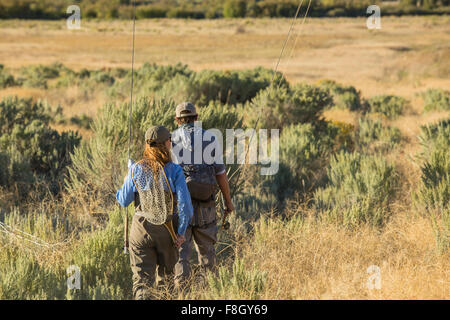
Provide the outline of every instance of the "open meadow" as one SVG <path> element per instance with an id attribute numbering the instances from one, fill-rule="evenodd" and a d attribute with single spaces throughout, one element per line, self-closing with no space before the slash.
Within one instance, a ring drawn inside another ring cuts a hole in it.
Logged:
<path id="1" fill-rule="evenodd" d="M 149 125 L 162 124 L 174 130 L 174 107 L 188 99 L 198 105 L 205 128 L 272 128 L 280 129 L 280 171 L 274 176 L 260 177 L 258 166 L 242 165 L 242 181 L 231 180 L 237 212 L 230 218 L 231 230 L 220 230 L 217 248 L 220 269 L 217 275 L 209 274 L 186 292 L 175 293 L 164 287 L 154 293 L 164 299 L 450 299 L 450 16 L 405 17 L 382 17 L 382 30 L 367 30 L 365 18 L 309 18 L 303 26 L 297 21 L 275 76 L 277 87 L 269 87 L 276 63 L 292 21 L 288 19 L 225 19 L 211 20 L 159 19 L 136 21 L 136 50 L 135 103 L 133 117 L 133 158 L 141 157 L 143 135 Z M 131 273 L 128 257 L 122 254 L 124 213 L 114 198 L 126 172 L 128 111 L 131 59 L 132 21 L 83 19 L 81 30 L 68 30 L 65 21 L 0 20 L 0 232 L 0 299 L 131 299 Z M 70 265 L 79 265 L 82 276 L 82 290 L 68 290 L 66 270 Z M 380 287 L 372 288 L 367 282 L 373 272 L 373 265 L 381 277 Z M 229 165 L 231 173 L 239 168 Z"/>

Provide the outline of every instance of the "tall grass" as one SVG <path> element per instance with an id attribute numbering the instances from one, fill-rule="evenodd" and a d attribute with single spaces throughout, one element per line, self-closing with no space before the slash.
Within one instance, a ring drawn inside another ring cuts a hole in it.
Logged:
<path id="1" fill-rule="evenodd" d="M 35 237 L 49 242 L 50 247 L 41 247 L 31 243 L 27 243 L 22 239 L 17 239 L 11 234 L 1 234 L 0 242 L 5 249 L 0 252 L 0 265 L 3 273 L 0 279 L 0 299 L 130 299 L 132 282 L 128 256 L 122 254 L 123 232 L 122 212 L 117 209 L 110 212 L 107 224 L 96 229 L 88 229 L 77 221 L 66 221 L 66 226 L 75 231 L 77 236 L 69 238 L 64 242 L 55 243 L 51 240 L 54 236 L 41 233 L 52 231 L 60 237 L 68 232 L 64 224 L 54 224 L 55 216 L 34 212 L 24 218 L 16 215 L 15 223 L 8 218 L 8 224 L 18 230 L 27 231 Z M 72 265 L 80 267 L 81 289 L 70 289 L 67 284 L 70 274 L 66 274 L 67 268 Z M 33 227 L 27 229 L 30 223 Z"/>

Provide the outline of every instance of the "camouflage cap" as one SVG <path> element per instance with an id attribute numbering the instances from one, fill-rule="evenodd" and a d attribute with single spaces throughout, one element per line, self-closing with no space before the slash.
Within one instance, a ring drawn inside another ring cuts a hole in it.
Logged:
<path id="1" fill-rule="evenodd" d="M 171 135 L 168 129 L 163 126 L 154 126 L 150 128 L 146 131 L 145 137 L 146 143 L 163 143 L 167 141 L 167 140 L 171 138 Z"/>
<path id="2" fill-rule="evenodd" d="M 180 104 L 176 107 L 176 117 L 179 118 L 187 117 L 192 116 L 197 116 L 195 105 L 189 102 L 185 102 Z"/>

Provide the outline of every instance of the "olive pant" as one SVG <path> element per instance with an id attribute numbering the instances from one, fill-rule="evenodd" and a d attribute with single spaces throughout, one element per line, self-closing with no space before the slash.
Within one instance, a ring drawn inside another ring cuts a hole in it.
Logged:
<path id="1" fill-rule="evenodd" d="M 157 226 L 150 223 L 142 216 L 135 215 L 133 218 L 130 235 L 130 260 L 133 277 L 133 295 L 135 300 L 144 300 L 151 299 L 151 289 L 155 284 L 156 270 L 161 281 L 163 281 L 168 276 L 173 274 L 174 267 L 178 259 L 178 254 L 177 249 L 173 246 L 173 241 L 167 229 L 164 225 Z"/>
<path id="2" fill-rule="evenodd" d="M 193 244 L 195 244 L 196 250 L 198 254 L 199 263 L 201 267 L 207 270 L 213 270 L 216 265 L 216 258 L 215 245 L 217 241 L 217 216 L 214 202 L 210 203 L 209 206 L 203 206 L 197 202 L 193 201 L 194 213 L 193 219 L 191 223 L 188 227 L 185 234 L 186 240 L 179 250 L 179 260 L 175 267 L 175 283 L 180 286 L 191 274 L 190 258 L 191 258 Z"/>

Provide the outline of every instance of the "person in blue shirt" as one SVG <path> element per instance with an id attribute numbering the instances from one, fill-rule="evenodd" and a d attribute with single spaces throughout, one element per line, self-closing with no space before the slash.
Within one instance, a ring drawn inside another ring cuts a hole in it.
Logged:
<path id="1" fill-rule="evenodd" d="M 136 210 L 131 226 L 130 237 L 130 262 L 133 275 L 133 295 L 136 300 L 152 299 L 151 288 L 155 285 L 156 269 L 161 280 L 173 274 L 175 265 L 178 260 L 178 248 L 184 243 L 186 230 L 191 221 L 193 214 L 193 208 L 182 167 L 172 162 L 171 153 L 171 134 L 164 126 L 156 126 L 149 129 L 146 133 L 146 145 L 143 160 L 131 165 L 122 187 L 116 194 L 116 199 L 122 207 L 126 207 L 134 201 Z"/>

